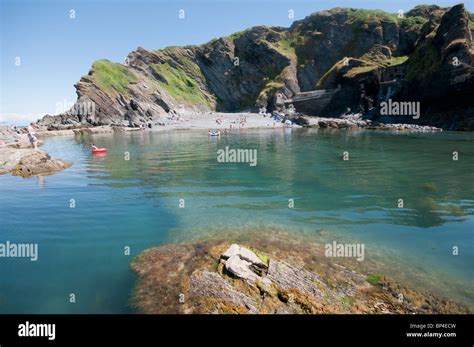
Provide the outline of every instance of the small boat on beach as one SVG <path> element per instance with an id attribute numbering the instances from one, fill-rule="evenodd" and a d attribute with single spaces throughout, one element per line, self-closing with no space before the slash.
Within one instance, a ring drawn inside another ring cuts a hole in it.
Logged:
<path id="1" fill-rule="evenodd" d="M 211 136 L 220 136 L 221 134 L 221 132 L 219 131 L 208 131 L 208 135 Z"/>

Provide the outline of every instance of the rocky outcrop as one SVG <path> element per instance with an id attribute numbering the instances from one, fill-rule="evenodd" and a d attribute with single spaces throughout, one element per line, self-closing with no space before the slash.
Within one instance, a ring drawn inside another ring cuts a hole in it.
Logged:
<path id="1" fill-rule="evenodd" d="M 395 17 L 380 11 L 366 11 L 351 9 L 336 8 L 332 10 L 319 12 L 311 15 L 301 21 L 297 21 L 289 28 L 293 34 L 305 39 L 304 44 L 295 47 L 299 62 L 298 77 L 302 91 L 313 90 L 318 82 L 329 69 L 337 62 L 346 57 L 359 57 L 365 54 L 375 45 L 382 44 L 388 46 L 395 52 L 400 51 L 400 32 L 398 22 Z"/>
<path id="2" fill-rule="evenodd" d="M 389 98 L 398 102 L 419 102 L 421 109 L 421 116 L 417 119 L 396 117 L 385 120 L 378 116 L 380 122 L 405 123 L 434 126 L 452 130 L 474 130 L 474 107 L 470 96 L 474 87 L 474 51 L 468 13 L 462 4 L 448 9 L 443 9 L 436 6 L 419 6 L 405 15 L 413 28 L 417 22 L 412 18 L 425 18 L 426 22 L 420 27 L 418 37 L 411 53 L 407 52 L 407 47 L 400 48 L 407 56 L 403 59 L 392 55 L 397 52 L 386 46 L 374 46 L 358 59 L 346 58 L 335 64 L 318 83 L 318 87 L 323 89 L 341 86 L 341 91 L 335 94 L 318 115 L 323 116 L 337 116 L 344 113 L 344 107 L 356 112 L 369 113 L 380 115 L 380 104 Z"/>
<path id="3" fill-rule="evenodd" d="M 421 103 L 423 112 L 420 122 L 443 127 L 454 130 L 474 130 L 474 104 L 472 100 L 472 92 L 474 88 L 474 50 L 469 15 L 463 5 L 456 5 L 449 9 L 441 16 L 433 16 L 423 29 L 423 34 L 418 41 L 415 52 L 411 56 L 407 63 L 407 70 L 399 100 L 411 100 L 415 99 Z"/>
<path id="4" fill-rule="evenodd" d="M 8 173 L 18 176 L 28 177 L 36 175 L 46 175 L 61 171 L 66 168 L 72 165 L 72 164 L 52 157 L 44 151 L 37 149 L 33 149 L 28 139 L 26 128 L 13 128 L 4 126 L 0 126 L 0 175 Z M 41 145 L 43 141 L 38 139 L 37 144 Z"/>
<path id="5" fill-rule="evenodd" d="M 349 109 L 353 112 L 367 112 L 377 107 L 387 95 L 381 83 L 397 75 L 400 82 L 390 90 L 391 96 L 401 99 L 418 94 L 425 105 L 425 115 L 418 122 L 457 129 L 472 129 L 471 105 L 465 94 L 472 89 L 472 43 L 469 14 L 462 5 L 447 8 L 419 6 L 400 17 L 380 11 L 339 8 L 318 12 L 292 24 L 289 28 L 259 26 L 197 46 L 171 47 L 155 51 L 139 48 L 128 55 L 125 64 L 118 64 L 105 60 L 95 62 L 88 74 L 76 84 L 78 99 L 72 110 L 57 116 L 45 116 L 39 123 L 50 129 L 64 129 L 104 125 L 153 127 L 164 123 L 165 118 L 178 113 L 216 110 L 226 112 L 234 112 L 265 107 L 269 110 L 280 109 L 285 100 L 289 100 L 299 93 L 313 90 L 340 87 L 337 93 L 325 100 L 323 107 L 318 100 L 304 109 L 308 115 L 338 117 Z M 440 112 L 445 114 L 446 104 L 439 101 L 441 95 L 451 95 L 462 101 L 455 109 L 456 119 L 449 115 L 439 118 Z M 456 56 L 461 63 L 454 69 L 449 63 Z"/>
<path id="6" fill-rule="evenodd" d="M 301 239 L 295 235 L 276 233 L 271 236 L 258 234 L 247 237 L 245 246 L 219 239 L 167 245 L 143 251 L 130 265 L 139 277 L 133 296 L 133 305 L 139 312 L 148 313 L 321 313 L 466 313 L 467 309 L 448 300 L 440 299 L 427 292 L 411 290 L 383 276 L 364 274 L 364 270 L 354 270 L 342 261 L 328 261 L 321 246 L 306 239 Z"/>
<path id="7" fill-rule="evenodd" d="M 47 153 L 39 149 L 25 148 L 17 148 L 7 147 L 0 150 L 0 174 L 4 174 L 9 172 L 13 175 L 17 176 L 30 177 L 36 175 L 46 175 L 61 171 L 71 166 L 73 164 L 52 157 Z"/>
<path id="8" fill-rule="evenodd" d="M 382 130 L 395 131 L 418 132 L 436 132 L 441 131 L 443 129 L 432 126 L 402 123 L 381 123 L 362 116 L 361 114 L 350 114 L 335 118 L 313 117 L 298 116 L 293 118 L 289 117 L 289 119 L 297 119 L 299 123 L 308 128 L 337 129 L 359 129 Z"/>

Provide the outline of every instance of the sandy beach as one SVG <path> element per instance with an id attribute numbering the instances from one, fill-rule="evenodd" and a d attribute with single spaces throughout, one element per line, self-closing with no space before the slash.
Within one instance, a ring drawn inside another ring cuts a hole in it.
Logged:
<path id="1" fill-rule="evenodd" d="M 284 127 L 283 123 L 275 121 L 268 115 L 265 116 L 261 114 L 243 112 L 239 113 L 221 113 L 215 112 L 198 114 L 190 112 L 185 112 L 177 117 L 168 118 L 166 125 L 161 127 L 153 128 L 153 130 L 181 129 L 228 129 L 259 128 Z"/>

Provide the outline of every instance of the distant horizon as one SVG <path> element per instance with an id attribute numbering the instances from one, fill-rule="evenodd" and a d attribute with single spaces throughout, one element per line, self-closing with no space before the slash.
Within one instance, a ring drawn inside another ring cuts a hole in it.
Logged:
<path id="1" fill-rule="evenodd" d="M 253 2 L 228 0 L 222 1 L 181 1 L 175 2 L 164 0 L 156 1 L 122 2 L 113 0 L 95 1 L 68 1 L 60 2 L 53 0 L 44 1 L 24 0 L 20 1 L 2 0 L 0 9 L 1 35 L 0 46 L 1 50 L 0 111 L 0 125 L 25 125 L 48 114 L 52 115 L 65 111 L 77 98 L 74 86 L 90 69 L 93 62 L 102 59 L 123 63 L 128 54 L 139 47 L 151 50 L 161 49 L 172 46 L 201 45 L 215 38 L 222 37 L 259 25 L 287 27 L 313 13 L 338 7 L 364 9 L 377 9 L 394 14 L 400 9 L 406 12 L 418 5 L 420 1 L 402 0 L 395 3 L 373 3 L 369 0 L 311 1 L 298 1 L 294 2 L 262 0 Z M 434 3 L 442 7 L 449 7 L 463 2 L 445 0 Z M 180 9 L 185 9 L 185 18 L 181 20 L 178 16 Z M 294 19 L 288 16 L 288 10 L 294 10 Z M 474 7 L 464 4 L 471 13 Z"/>

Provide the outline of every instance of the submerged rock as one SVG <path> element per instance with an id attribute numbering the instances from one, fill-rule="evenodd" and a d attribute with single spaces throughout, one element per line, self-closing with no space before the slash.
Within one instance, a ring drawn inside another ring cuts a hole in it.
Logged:
<path id="1" fill-rule="evenodd" d="M 323 246 L 283 234 L 267 236 L 255 235 L 244 240 L 245 246 L 219 239 L 167 245 L 143 251 L 132 263 L 131 268 L 139 275 L 133 298 L 133 306 L 141 313 L 358 313 L 467 313 L 468 309 L 448 300 L 438 298 L 430 293 L 410 289 L 383 276 L 377 276 L 377 283 L 371 280 L 374 276 L 349 268 L 343 259 L 336 261 L 324 257 Z"/>

